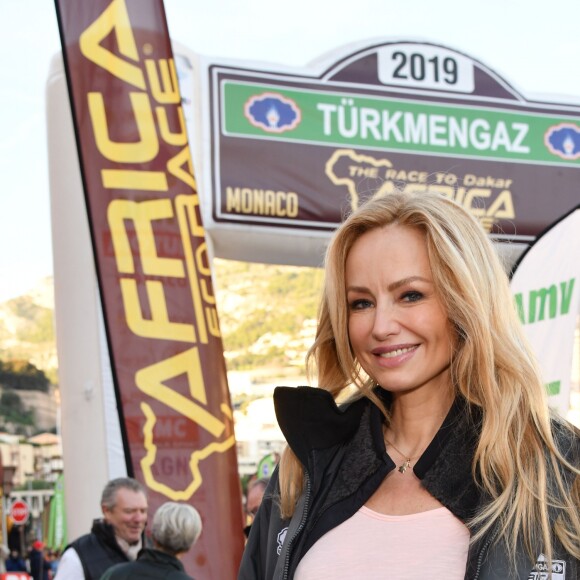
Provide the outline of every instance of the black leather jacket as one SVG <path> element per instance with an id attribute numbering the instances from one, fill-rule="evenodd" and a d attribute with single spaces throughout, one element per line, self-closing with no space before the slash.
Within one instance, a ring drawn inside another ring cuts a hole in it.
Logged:
<path id="1" fill-rule="evenodd" d="M 354 515 L 371 496 L 395 465 L 385 451 L 381 412 L 370 400 L 363 398 L 339 410 L 328 391 L 308 387 L 280 387 L 275 390 L 274 399 L 278 421 L 288 443 L 305 468 L 305 488 L 291 520 L 281 520 L 276 501 L 279 492 L 278 471 L 274 473 L 250 533 L 237 580 L 267 580 L 292 579 L 299 561 L 312 545 L 327 532 Z M 465 404 L 456 402 L 429 446 L 413 468 L 425 488 L 460 520 L 466 522 L 474 515 L 485 500 L 471 475 L 472 459 L 477 442 L 480 415 L 476 409 L 466 409 Z M 536 575 L 544 565 L 529 560 L 523 549 L 518 552 L 516 565 L 510 564 L 501 544 L 494 545 L 493 534 L 470 546 L 465 580 L 539 580 L 545 576 Z M 554 561 L 555 573 L 563 567 L 565 575 L 554 575 L 552 580 L 577 580 L 580 568 L 577 561 L 556 546 Z M 574 460 L 578 461 L 580 444 L 578 438 L 563 443 L 562 448 L 573 450 Z"/>
<path id="2" fill-rule="evenodd" d="M 140 551 L 137 561 L 123 564 L 119 564 L 109 568 L 101 578 L 101 580 L 130 580 L 138 578 L 144 580 L 164 579 L 165 580 L 193 580 L 192 577 L 186 574 L 182 562 L 175 557 L 159 550 L 145 548 Z"/>

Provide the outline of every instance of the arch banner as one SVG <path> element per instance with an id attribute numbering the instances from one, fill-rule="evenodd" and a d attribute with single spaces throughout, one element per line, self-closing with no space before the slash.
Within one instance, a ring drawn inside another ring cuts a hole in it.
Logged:
<path id="1" fill-rule="evenodd" d="M 205 206 L 204 222 L 215 243 L 215 254 L 220 257 L 272 261 L 272 253 L 285 262 L 320 265 L 327 237 L 349 212 L 370 196 L 387 194 L 397 189 L 420 191 L 434 190 L 455 199 L 477 217 L 492 238 L 516 256 L 535 240 L 539 233 L 578 203 L 576 185 L 580 176 L 580 107 L 578 102 L 528 100 L 490 67 L 457 50 L 430 42 L 379 39 L 337 49 L 305 68 L 274 68 L 268 65 L 202 58 L 196 68 L 203 112 L 198 121 L 202 129 L 201 142 L 210 146 L 199 156 L 204 178 L 203 193 L 212 199 Z"/>

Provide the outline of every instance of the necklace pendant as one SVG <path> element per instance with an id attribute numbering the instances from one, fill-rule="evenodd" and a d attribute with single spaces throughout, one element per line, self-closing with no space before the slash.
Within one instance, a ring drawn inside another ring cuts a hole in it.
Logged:
<path id="1" fill-rule="evenodd" d="M 410 462 L 410 458 L 408 458 L 399 466 L 398 471 L 402 474 L 404 474 L 409 467 L 410 469 L 411 464 Z"/>

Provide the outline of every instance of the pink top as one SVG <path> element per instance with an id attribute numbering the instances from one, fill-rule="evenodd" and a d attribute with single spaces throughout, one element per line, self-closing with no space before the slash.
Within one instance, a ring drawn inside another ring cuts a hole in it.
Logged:
<path id="1" fill-rule="evenodd" d="M 363 506 L 356 514 L 320 538 L 305 555 L 298 565 L 295 576 L 295 580 L 353 580 L 358 579 L 423 580 L 427 578 L 439 578 L 447 580 L 464 580 L 470 535 L 467 527 L 445 507 L 415 514 L 399 516 L 379 514 Z"/>

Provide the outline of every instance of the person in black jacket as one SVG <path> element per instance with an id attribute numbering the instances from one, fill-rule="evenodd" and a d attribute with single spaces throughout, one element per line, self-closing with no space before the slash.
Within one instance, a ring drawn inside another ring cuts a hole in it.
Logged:
<path id="1" fill-rule="evenodd" d="M 18 571 L 27 571 L 27 569 L 25 561 L 17 550 L 12 550 L 9 556 L 5 562 L 5 567 L 7 572 Z"/>
<path id="2" fill-rule="evenodd" d="M 101 499 L 102 519 L 95 520 L 90 533 L 82 536 L 70 544 L 64 551 L 59 564 L 55 580 L 98 580 L 107 569 L 115 564 L 135 560 L 143 545 L 143 534 L 147 520 L 148 505 L 146 491 L 143 485 L 133 478 L 122 477 L 109 481 L 103 491 Z"/>
<path id="3" fill-rule="evenodd" d="M 153 548 L 144 548 L 140 553 L 136 562 L 115 565 L 102 576 L 101 580 L 153 580 L 158 578 L 168 580 L 191 580 L 190 576 L 186 574 L 180 559 L 192 546 L 200 536 L 202 529 L 202 523 L 199 513 L 191 505 L 172 502 L 166 502 L 159 507 L 154 516 L 151 529 Z"/>
<path id="4" fill-rule="evenodd" d="M 28 555 L 30 567 L 30 574 L 33 580 L 49 580 L 50 576 L 50 564 L 45 555 L 43 542 L 39 540 L 35 540 L 33 543 Z"/>
<path id="5" fill-rule="evenodd" d="M 452 200 L 436 193 L 391 193 L 365 203 L 340 225 L 326 252 L 326 277 L 315 342 L 309 353 L 320 387 L 276 388 L 274 397 L 277 419 L 289 445 L 267 489 L 249 535 L 238 576 L 239 580 L 383 578 L 391 580 L 430 578 L 481 580 L 524 580 L 531 579 L 574 580 L 580 577 L 580 438 L 578 430 L 550 410 L 538 366 L 523 333 L 506 274 L 485 231 L 472 215 Z"/>

